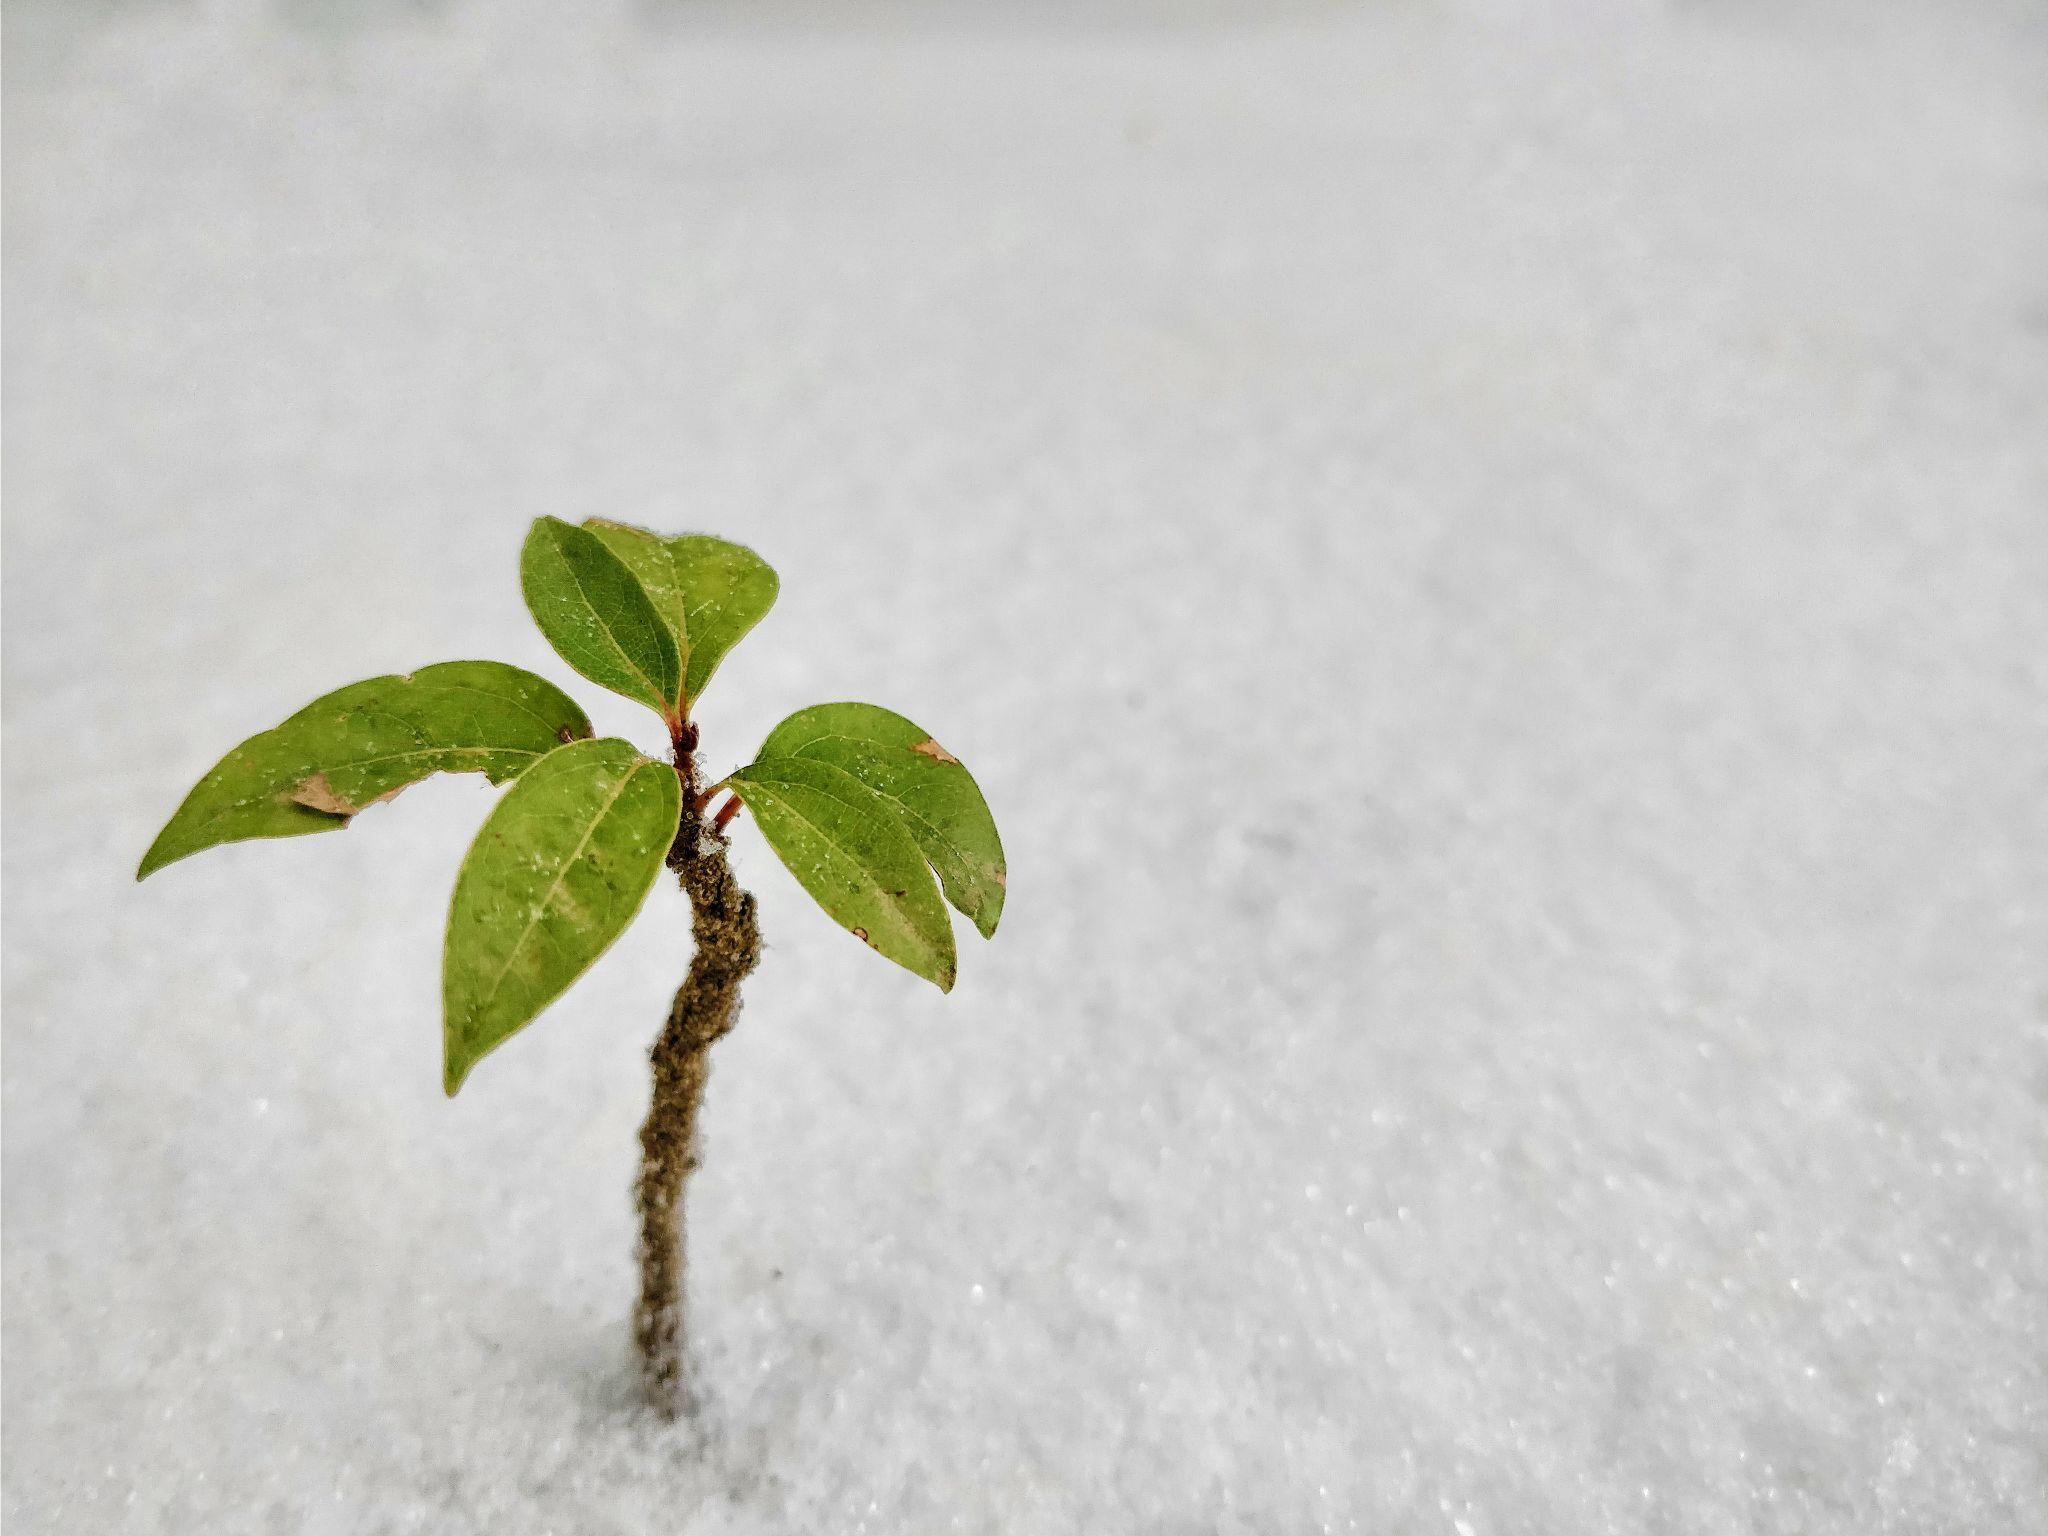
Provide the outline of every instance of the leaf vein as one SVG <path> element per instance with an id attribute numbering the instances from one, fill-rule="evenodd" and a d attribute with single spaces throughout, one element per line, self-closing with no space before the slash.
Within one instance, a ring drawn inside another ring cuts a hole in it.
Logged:
<path id="1" fill-rule="evenodd" d="M 647 767 L 660 767 L 649 760 L 628 769 L 610 794 L 587 823 L 577 845 L 561 863 L 554 880 L 535 908 L 536 915 L 528 920 L 492 981 L 490 988 L 470 1009 L 464 1020 L 465 1032 L 495 998 L 518 955 L 534 932 L 539 929 L 544 914 L 573 866 L 635 776 Z"/>

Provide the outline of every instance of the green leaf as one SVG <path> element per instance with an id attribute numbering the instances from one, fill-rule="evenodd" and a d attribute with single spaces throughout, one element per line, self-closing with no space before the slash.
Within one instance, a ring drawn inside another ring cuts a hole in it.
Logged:
<path id="1" fill-rule="evenodd" d="M 773 851 L 830 916 L 880 953 L 949 992 L 955 979 L 956 959 L 950 924 L 922 852 L 898 819 L 893 805 L 846 771 L 827 762 L 805 757 L 764 757 L 731 775 L 724 783 L 745 803 Z"/>
<path id="2" fill-rule="evenodd" d="M 478 1060 L 528 1023 L 587 969 L 631 921 L 661 869 L 680 823 L 680 785 L 673 768 L 640 755 L 627 741 L 609 738 L 561 746 L 522 775 L 486 820 L 461 867 L 451 904 L 444 955 L 444 1086 L 451 1097 Z"/>
<path id="3" fill-rule="evenodd" d="M 722 659 L 771 608 L 779 592 L 779 577 L 757 554 L 743 546 L 704 534 L 663 538 L 644 528 L 593 518 L 583 524 L 635 574 L 677 645 L 686 667 L 685 704 L 700 698 Z"/>
<path id="4" fill-rule="evenodd" d="M 324 695 L 280 724 L 241 743 L 217 763 L 188 795 L 140 862 L 138 880 L 175 860 L 226 842 L 340 830 L 360 810 L 435 772 L 483 772 L 494 784 L 515 776 L 566 741 L 591 735 L 591 725 L 583 711 L 554 684 L 521 669 L 493 661 L 458 661 L 365 680 Z"/>
<path id="5" fill-rule="evenodd" d="M 779 578 L 771 567 L 749 548 L 706 535 L 684 535 L 667 541 L 685 596 L 685 625 L 690 641 L 687 693 L 692 700 L 700 698 L 724 656 L 769 612 L 779 592 Z"/>
<path id="6" fill-rule="evenodd" d="M 1006 864 L 996 825 L 983 796 L 968 770 L 920 727 L 892 711 L 862 703 L 831 703 L 814 706 L 790 715 L 773 730 L 761 748 L 761 756 L 795 756 L 827 762 L 847 772 L 889 801 L 937 874 L 947 900 L 972 921 L 985 938 L 994 935 L 1005 898 Z"/>
<path id="7" fill-rule="evenodd" d="M 534 521 L 521 555 L 522 589 L 532 617 L 558 654 L 582 675 L 607 688 L 651 707 L 670 721 L 682 717 L 683 670 L 676 640 L 632 570 L 595 533 L 548 516 Z"/>
<path id="8" fill-rule="evenodd" d="M 677 645 L 678 655 L 687 670 L 689 638 L 684 625 L 686 598 L 666 540 L 646 529 L 593 517 L 581 525 L 599 539 L 636 577 L 661 622 Z"/>

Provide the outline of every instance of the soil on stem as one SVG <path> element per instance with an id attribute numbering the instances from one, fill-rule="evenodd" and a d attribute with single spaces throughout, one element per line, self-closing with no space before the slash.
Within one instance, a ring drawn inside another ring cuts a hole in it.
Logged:
<path id="1" fill-rule="evenodd" d="M 653 1085 L 650 1109 L 640 1131 L 641 1165 L 635 1193 L 639 1224 L 640 1298 L 634 1318 L 645 1396 L 657 1411 L 672 1417 L 689 1408 L 684 1282 L 685 1252 L 682 1195 L 687 1178 L 696 1166 L 696 1123 L 708 1072 L 708 1048 L 737 1021 L 740 984 L 758 962 L 760 943 L 754 898 L 739 887 L 730 870 L 723 830 L 706 824 L 696 806 L 695 728 L 685 725 L 676 734 L 676 767 L 683 786 L 685 811 L 668 860 L 691 899 L 695 953 L 650 1056 Z"/>

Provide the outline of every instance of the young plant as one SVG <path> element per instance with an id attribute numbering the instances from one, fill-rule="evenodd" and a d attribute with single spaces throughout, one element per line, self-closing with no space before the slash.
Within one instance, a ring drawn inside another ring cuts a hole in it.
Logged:
<path id="1" fill-rule="evenodd" d="M 476 772 L 511 787 L 486 818 L 457 875 L 446 932 L 443 973 L 443 1088 L 452 1098 L 481 1059 L 532 1021 L 597 959 L 634 917 L 664 864 L 677 874 L 691 901 L 695 954 L 652 1051 L 653 1099 L 640 1133 L 637 1347 L 649 1402 L 671 1414 L 685 1402 L 681 1192 L 691 1170 L 709 1047 L 735 1024 L 739 987 L 760 956 L 755 900 L 738 885 L 727 862 L 727 826 L 745 806 L 768 844 L 828 915 L 876 951 L 948 991 L 956 975 L 948 902 L 990 937 L 1003 907 L 1007 869 L 993 817 L 968 770 L 919 726 L 879 706 L 832 702 L 797 711 L 772 730 L 753 762 L 704 789 L 691 710 L 727 653 L 770 609 L 779 579 L 750 549 L 708 536 L 664 537 L 620 523 L 542 518 L 533 524 L 522 551 L 521 582 L 529 612 L 558 654 L 582 676 L 653 709 L 667 725 L 672 761 L 659 763 L 619 738 L 596 739 L 583 709 L 547 680 L 501 662 L 458 661 L 356 683 L 328 694 L 233 749 L 190 792 L 142 859 L 137 879 L 201 850 L 233 841 L 338 831 L 365 809 L 436 772 Z"/>

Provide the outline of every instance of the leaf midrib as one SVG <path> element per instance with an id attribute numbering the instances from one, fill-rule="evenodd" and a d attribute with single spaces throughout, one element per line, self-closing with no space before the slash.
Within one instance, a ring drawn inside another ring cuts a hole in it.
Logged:
<path id="1" fill-rule="evenodd" d="M 644 760 L 629 767 L 611 794 L 596 811 L 574 849 L 561 863 L 556 876 L 539 903 L 539 910 L 543 915 L 560 888 L 569 870 L 580 857 L 599 827 L 635 776 L 645 768 L 660 765 Z M 464 1019 L 464 1031 L 469 1031 L 477 1018 L 495 999 L 519 952 L 542 921 L 539 915 L 529 920 L 505 958 L 487 993 L 469 1010 Z"/>
<path id="2" fill-rule="evenodd" d="M 669 574 L 669 589 L 674 598 L 673 607 L 677 629 L 671 632 L 678 646 L 679 678 L 686 679 L 689 660 L 686 601 L 688 595 L 670 543 L 647 530 L 625 524 L 609 523 L 611 527 L 651 546 L 667 567 Z M 668 617 L 654 601 L 654 593 L 647 592 L 650 604 L 664 628 L 669 628 Z M 646 583 L 628 562 L 611 551 L 626 567 L 646 593 Z"/>
<path id="3" fill-rule="evenodd" d="M 899 899 L 869 873 L 867 865 L 856 853 L 817 822 L 803 813 L 773 780 L 747 778 L 740 781 L 766 787 L 786 812 L 809 828 L 841 857 L 850 863 L 884 904 L 902 915 L 901 925 L 928 950 L 939 954 L 940 948 L 908 921 L 908 908 L 899 905 Z M 811 789 L 858 813 L 858 807 L 814 786 L 801 784 L 796 787 Z M 921 866 L 928 863 L 919 850 L 918 857 Z"/>
<path id="4" fill-rule="evenodd" d="M 423 689 L 470 693 L 508 704 L 526 714 L 549 730 L 552 735 L 560 726 L 522 699 L 472 684 L 435 682 L 420 684 Z M 574 721 L 566 721 L 561 724 L 574 725 Z"/>
<path id="5" fill-rule="evenodd" d="M 881 788 L 847 769 L 840 769 L 854 777 L 874 794 L 900 808 L 903 817 L 925 828 L 936 842 L 952 853 L 969 872 L 987 864 L 985 859 L 972 853 L 965 845 L 939 827 L 920 811 L 893 791 Z M 806 741 L 788 755 L 806 758 L 811 748 L 825 742 L 842 741 L 863 745 L 885 746 L 873 739 L 852 736 L 842 732 L 827 732 Z M 822 762 L 834 767 L 839 767 L 823 757 L 808 757 L 812 761 Z M 890 746 L 886 749 L 909 753 L 910 749 Z"/>
<path id="6" fill-rule="evenodd" d="M 591 599 L 590 594 L 576 565 L 563 551 L 563 565 L 576 587 L 578 595 L 603 629 L 606 639 L 626 667 L 640 678 L 654 696 L 659 699 L 664 710 L 673 706 L 674 702 L 660 685 L 639 666 L 618 639 L 612 625 L 599 605 Z M 607 548 L 606 557 L 620 564 L 634 584 L 634 589 L 643 591 L 631 571 Z"/>
<path id="7" fill-rule="evenodd" d="M 422 757 L 452 754 L 491 754 L 504 753 L 538 758 L 548 754 L 523 748 L 479 746 L 432 747 L 342 760 L 328 765 L 313 768 L 311 772 L 325 774 L 335 771 L 367 767 Z M 259 803 L 276 801 L 280 795 L 306 777 L 302 776 L 257 794 L 226 802 L 216 811 L 204 818 L 200 825 L 207 825 L 235 810 Z"/>

